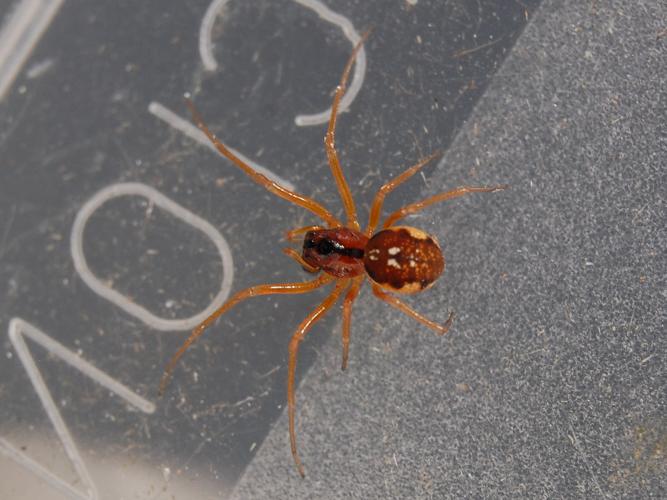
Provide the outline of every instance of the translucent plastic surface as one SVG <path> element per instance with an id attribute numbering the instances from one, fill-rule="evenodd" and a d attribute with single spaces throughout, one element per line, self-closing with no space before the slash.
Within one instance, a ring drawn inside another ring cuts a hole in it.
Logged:
<path id="1" fill-rule="evenodd" d="M 387 179 L 436 149 L 445 149 L 539 2 L 469 1 L 323 2 L 317 0 L 145 2 L 77 2 L 16 0 L 0 7 L 0 314 L 3 335 L 0 369 L 0 498 L 210 498 L 227 495 L 284 407 L 287 345 L 292 330 L 322 294 L 254 299 L 232 311 L 183 359 L 163 400 L 157 398 L 157 385 L 165 363 L 196 324 L 235 291 L 257 283 L 306 279 L 302 270 L 280 252 L 285 230 L 315 222 L 307 213 L 268 194 L 213 151 L 201 132 L 191 122 L 181 96 L 188 91 L 212 129 L 247 161 L 282 184 L 314 197 L 340 214 L 340 204 L 328 168 L 322 142 L 332 91 L 354 42 L 370 26 L 374 30 L 356 64 L 340 118 L 337 139 L 341 157 L 362 217 L 366 217 L 371 194 Z M 299 375 L 311 365 L 324 335 L 339 321 L 336 314 L 324 321 L 301 351 Z M 406 198 L 421 189 L 432 167 L 402 190 Z"/>

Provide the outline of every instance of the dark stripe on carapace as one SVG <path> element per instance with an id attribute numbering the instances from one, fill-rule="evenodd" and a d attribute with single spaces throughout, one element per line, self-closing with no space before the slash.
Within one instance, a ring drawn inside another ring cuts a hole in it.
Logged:
<path id="1" fill-rule="evenodd" d="M 362 259 L 364 255 L 364 250 L 360 248 L 347 248 L 340 243 L 329 239 L 322 239 L 316 242 L 314 239 L 305 239 L 303 247 L 305 249 L 316 248 L 318 253 L 321 255 L 327 255 L 331 253 L 336 253 L 340 255 L 352 257 L 353 258 Z"/>
<path id="2" fill-rule="evenodd" d="M 337 248 L 336 253 L 337 253 L 357 259 L 363 259 L 364 254 L 364 250 L 363 249 L 351 248 L 346 248 L 339 250 Z"/>

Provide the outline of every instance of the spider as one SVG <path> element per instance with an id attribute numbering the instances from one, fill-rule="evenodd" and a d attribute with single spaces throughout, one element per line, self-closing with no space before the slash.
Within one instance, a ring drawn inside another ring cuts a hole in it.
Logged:
<path id="1" fill-rule="evenodd" d="M 413 309 L 393 294 L 412 294 L 430 288 L 444 270 L 445 261 L 437 240 L 422 230 L 407 226 L 396 226 L 398 221 L 436 203 L 476 192 L 493 192 L 503 190 L 508 186 L 476 187 L 463 186 L 404 206 L 387 217 L 376 233 L 385 196 L 441 154 L 436 153 L 426 157 L 381 187 L 372 202 L 368 224 L 365 230 L 361 230 L 354 201 L 340 165 L 335 146 L 335 131 L 339 104 L 345 90 L 351 68 L 367 36 L 366 32 L 355 46 L 344 68 L 340 82 L 335 91 L 327 130 L 324 141 L 328 162 L 345 209 L 346 221 L 345 225 L 326 208 L 312 198 L 290 191 L 257 172 L 234 154 L 210 131 L 190 99 L 185 99 L 194 121 L 221 154 L 242 170 L 253 180 L 275 195 L 308 210 L 320 218 L 325 225 L 311 225 L 287 231 L 286 238 L 291 241 L 304 234 L 302 253 L 287 247 L 282 251 L 311 273 L 321 273 L 312 281 L 257 285 L 236 293 L 223 305 L 196 327 L 168 363 L 160 382 L 159 392 L 161 396 L 179 360 L 186 351 L 218 318 L 240 302 L 252 297 L 273 294 L 304 294 L 333 282 L 333 290 L 299 325 L 289 344 L 287 393 L 290 443 L 293 459 L 300 476 L 306 476 L 297 450 L 295 424 L 295 374 L 299 347 L 309 330 L 343 295 L 342 316 L 342 370 L 346 369 L 348 362 L 352 306 L 366 277 L 370 281 L 373 293 L 378 298 L 441 335 L 446 334 L 452 323 L 454 315 L 452 311 L 443 325 L 432 321 Z"/>

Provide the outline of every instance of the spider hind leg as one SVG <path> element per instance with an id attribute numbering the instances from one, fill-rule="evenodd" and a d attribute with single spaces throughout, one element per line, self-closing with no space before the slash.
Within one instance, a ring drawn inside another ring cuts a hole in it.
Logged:
<path id="1" fill-rule="evenodd" d="M 296 406 L 295 381 L 296 367 L 299 347 L 305 336 L 313 325 L 322 318 L 327 311 L 334 305 L 342 293 L 349 284 L 349 280 L 338 280 L 333 291 L 303 320 L 292 337 L 289 344 L 288 379 L 288 409 L 290 442 L 291 450 L 296 467 L 301 477 L 305 477 L 305 472 L 297 451 L 295 422 Z"/>
<path id="2" fill-rule="evenodd" d="M 447 333 L 454 319 L 454 313 L 450 312 L 449 317 L 443 325 L 436 323 L 413 309 L 396 297 L 382 290 L 380 286 L 373 284 L 373 292 L 376 297 L 383 301 L 431 329 L 435 331 L 437 335 L 441 336 Z"/>
<path id="3" fill-rule="evenodd" d="M 356 299 L 364 280 L 364 276 L 358 276 L 348 290 L 344 298 L 343 305 L 342 345 L 342 357 L 341 370 L 346 370 L 349 356 L 350 332 L 352 304 Z"/>

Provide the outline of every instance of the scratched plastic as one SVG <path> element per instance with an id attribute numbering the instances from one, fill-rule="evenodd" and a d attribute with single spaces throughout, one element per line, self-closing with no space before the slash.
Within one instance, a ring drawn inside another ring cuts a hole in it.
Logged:
<path id="1" fill-rule="evenodd" d="M 349 52 L 364 30 L 374 27 L 373 35 L 359 55 L 341 109 L 337 141 L 355 197 L 364 201 L 384 180 L 435 149 L 444 149 L 468 114 L 505 52 L 525 23 L 525 10 L 538 2 L 479 2 L 473 10 L 463 2 L 411 1 L 392 4 L 298 0 L 278 2 L 194 1 L 185 6 L 156 0 L 130 5 L 92 5 L 54 0 L 16 0 L 0 8 L 0 323 L 3 333 L 0 369 L 0 498 L 217 498 L 227 496 L 284 407 L 287 345 L 291 331 L 318 297 L 262 298 L 231 311 L 182 361 L 164 398 L 157 398 L 157 385 L 164 365 L 190 330 L 236 290 L 258 283 L 304 279 L 305 274 L 280 252 L 284 231 L 310 223 L 307 214 L 265 193 L 221 157 L 191 121 L 181 97 L 190 95 L 213 130 L 246 162 L 280 184 L 339 208 L 327 167 L 322 141 L 333 90 Z M 302 376 L 337 319 L 328 318 L 303 348 L 299 364 Z M 487 43 L 489 47 L 469 55 L 461 51 Z"/>

